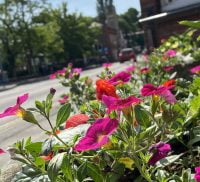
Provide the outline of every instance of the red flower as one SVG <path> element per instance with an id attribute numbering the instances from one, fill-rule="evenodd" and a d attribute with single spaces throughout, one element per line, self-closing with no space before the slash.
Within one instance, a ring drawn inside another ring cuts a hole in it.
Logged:
<path id="1" fill-rule="evenodd" d="M 117 98 L 119 97 L 117 96 L 115 87 L 106 80 L 100 79 L 101 80 L 97 80 L 96 83 L 96 95 L 97 99 L 101 100 L 103 95 L 111 96 Z"/>
<path id="2" fill-rule="evenodd" d="M 174 68 L 174 66 L 165 66 L 164 65 L 163 70 L 168 72 L 169 71 L 173 70 Z"/>
<path id="3" fill-rule="evenodd" d="M 145 67 L 141 69 L 140 68 L 140 72 L 143 74 L 146 74 L 150 72 L 150 68 L 146 67 Z"/>
<path id="4" fill-rule="evenodd" d="M 163 86 L 164 86 L 169 89 L 176 87 L 175 86 L 176 80 L 167 80 L 169 81 L 165 81 L 163 84 Z"/>
<path id="5" fill-rule="evenodd" d="M 89 116 L 88 116 L 84 114 L 78 114 L 74 115 L 68 118 L 68 121 L 67 119 L 65 127 L 66 129 L 71 127 L 75 127 L 81 124 L 85 124 L 89 119 Z"/>
<path id="6" fill-rule="evenodd" d="M 48 155 L 44 156 L 40 156 L 40 158 L 44 159 L 46 161 L 50 161 L 53 157 L 53 152 L 50 152 Z"/>

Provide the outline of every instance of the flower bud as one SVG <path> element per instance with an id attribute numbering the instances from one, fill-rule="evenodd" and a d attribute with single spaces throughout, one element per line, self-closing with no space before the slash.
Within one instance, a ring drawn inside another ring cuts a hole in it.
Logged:
<path id="1" fill-rule="evenodd" d="M 50 92 L 53 96 L 54 95 L 56 91 L 53 87 L 52 89 L 51 87 Z"/>

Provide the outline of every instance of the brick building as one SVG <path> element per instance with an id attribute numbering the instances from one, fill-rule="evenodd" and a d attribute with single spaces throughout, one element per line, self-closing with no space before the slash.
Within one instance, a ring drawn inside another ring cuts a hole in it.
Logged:
<path id="1" fill-rule="evenodd" d="M 186 27 L 178 24 L 179 21 L 186 20 L 199 20 L 200 18 L 200 0 L 140 0 L 141 8 L 141 13 L 142 13 L 141 17 L 139 21 L 142 25 L 144 29 L 145 33 L 145 39 L 146 45 L 148 49 L 151 49 L 151 47 L 158 47 L 160 44 L 162 39 L 166 39 L 170 36 L 177 33 L 181 33 L 185 31 Z"/>

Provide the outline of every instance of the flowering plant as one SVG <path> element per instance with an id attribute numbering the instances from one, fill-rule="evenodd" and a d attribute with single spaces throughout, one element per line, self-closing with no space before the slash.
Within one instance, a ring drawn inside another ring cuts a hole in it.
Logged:
<path id="1" fill-rule="evenodd" d="M 93 85 L 89 78 L 80 78 L 80 69 L 73 69 L 70 64 L 62 73 L 57 71 L 56 76 L 60 79 L 62 84 L 70 89 L 70 93 L 63 96 L 62 104 L 57 112 L 55 120 L 51 118 L 52 106 L 53 101 L 56 90 L 52 88 L 44 101 L 35 101 L 35 108 L 22 108 L 22 104 L 28 99 L 28 94 L 18 97 L 16 105 L 5 110 L 0 116 L 5 117 L 12 115 L 16 115 L 24 120 L 37 126 L 47 134 L 47 139 L 43 142 L 34 142 L 29 138 L 15 143 L 12 148 L 15 154 L 12 158 L 21 162 L 24 164 L 21 171 L 14 177 L 13 181 L 37 181 L 41 180 L 45 181 L 68 182 L 81 181 L 109 182 L 116 181 L 145 181 L 149 182 L 156 181 L 199 181 L 200 151 L 199 152 L 200 114 L 200 78 L 195 74 L 191 74 L 190 79 L 187 83 L 189 87 L 185 88 L 184 80 L 173 73 L 173 67 L 176 62 L 181 61 L 176 57 L 175 50 L 161 52 L 156 50 L 148 57 L 149 61 L 139 67 L 130 66 L 118 73 L 111 72 L 107 65 L 96 81 L 96 88 L 94 89 Z M 38 114 L 42 115 L 48 125 L 41 125 L 37 119 Z M 3 155 L 5 151 L 0 148 L 0 154 Z"/>

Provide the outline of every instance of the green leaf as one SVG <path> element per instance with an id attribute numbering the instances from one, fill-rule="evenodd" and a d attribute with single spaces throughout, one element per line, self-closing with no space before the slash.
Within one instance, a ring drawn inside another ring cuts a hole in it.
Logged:
<path id="1" fill-rule="evenodd" d="M 200 115 L 200 95 L 199 95 L 195 97 L 190 101 L 190 112 L 191 116 L 196 117 Z"/>
<path id="2" fill-rule="evenodd" d="M 22 116 L 23 120 L 27 121 L 28 122 L 34 124 L 38 124 L 38 121 L 37 121 L 32 113 L 33 112 L 27 111 L 25 111 Z"/>
<path id="3" fill-rule="evenodd" d="M 83 181 L 87 176 L 87 163 L 85 162 L 86 163 L 82 163 L 79 167 L 77 171 L 78 180 L 81 181 Z"/>
<path id="4" fill-rule="evenodd" d="M 12 182 L 31 182 L 29 181 L 34 182 L 50 182 L 50 180 L 47 175 L 41 174 L 42 173 L 29 165 L 23 165 L 22 168 L 22 170 L 16 173 L 16 174 L 12 180 Z"/>
<path id="5" fill-rule="evenodd" d="M 191 169 L 186 169 L 188 170 L 183 170 L 182 175 L 182 181 L 185 182 L 191 182 L 191 178 L 192 180 L 191 175 Z"/>
<path id="6" fill-rule="evenodd" d="M 98 166 L 93 164 L 94 163 L 87 162 L 87 174 L 96 182 L 102 182 L 103 180 L 103 175 L 102 177 L 101 172 Z"/>
<path id="7" fill-rule="evenodd" d="M 151 123 L 148 111 L 145 110 L 142 106 L 138 105 L 136 105 L 134 109 L 135 111 L 135 116 L 138 123 L 142 126 L 146 127 L 150 126 Z"/>
<path id="8" fill-rule="evenodd" d="M 70 182 L 74 182 L 73 175 L 72 164 L 71 166 L 70 160 L 70 156 L 65 156 L 63 160 L 63 163 L 61 167 L 62 171 L 64 175 Z"/>
<path id="9" fill-rule="evenodd" d="M 37 143 L 32 143 L 26 146 L 25 149 L 33 155 L 36 154 L 36 155 L 41 153 L 42 147 L 42 142 L 35 142 Z"/>
<path id="10" fill-rule="evenodd" d="M 200 29 L 200 21 L 180 21 L 179 24 L 188 26 L 192 28 Z"/>
<path id="11" fill-rule="evenodd" d="M 43 103 L 39 101 L 35 101 L 35 105 L 37 109 L 43 113 L 45 112 L 45 107 L 44 103 Z"/>
<path id="12" fill-rule="evenodd" d="M 12 157 L 12 159 L 20 162 L 26 164 L 30 165 L 30 163 L 25 159 L 21 157 Z"/>
<path id="13" fill-rule="evenodd" d="M 45 103 L 46 113 L 49 117 L 49 115 L 50 111 L 52 107 L 52 99 L 54 95 L 51 93 L 50 92 L 47 96 Z"/>
<path id="14" fill-rule="evenodd" d="M 200 41 L 200 36 L 198 36 L 197 39 L 197 41 Z"/>
<path id="15" fill-rule="evenodd" d="M 61 170 L 61 165 L 62 167 L 63 160 L 66 154 L 65 152 L 57 154 L 54 158 L 53 156 L 53 159 L 49 162 L 48 169 L 48 175 L 52 182 L 53 180 L 53 182 L 56 181 L 56 179 L 60 170 Z"/>
<path id="16" fill-rule="evenodd" d="M 29 137 L 25 142 L 25 146 L 32 144 L 31 143 L 31 137 Z"/>
<path id="17" fill-rule="evenodd" d="M 160 160 L 160 161 L 157 162 L 156 166 L 159 167 L 165 167 L 169 165 L 177 160 L 183 155 L 184 155 L 183 152 L 182 154 L 176 155 L 172 155 Z"/>
<path id="18" fill-rule="evenodd" d="M 56 123 L 56 128 L 57 128 L 67 120 L 70 114 L 71 110 L 71 105 L 68 103 L 64 105 L 59 109 L 57 116 Z"/>
<path id="19" fill-rule="evenodd" d="M 41 169 L 45 170 L 45 160 L 40 157 L 37 157 L 35 160 L 35 164 Z"/>
<path id="20" fill-rule="evenodd" d="M 188 143 L 189 146 L 191 146 L 196 143 L 200 141 L 200 135 L 196 135 L 195 138 L 191 139 Z"/>

